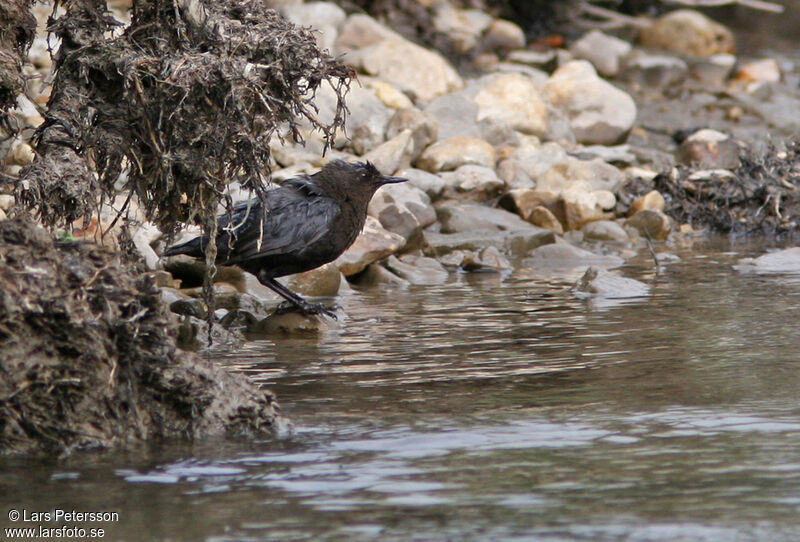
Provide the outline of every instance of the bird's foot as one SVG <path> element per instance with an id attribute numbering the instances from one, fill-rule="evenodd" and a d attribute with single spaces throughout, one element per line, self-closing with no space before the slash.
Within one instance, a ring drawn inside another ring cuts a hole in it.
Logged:
<path id="1" fill-rule="evenodd" d="M 334 311 L 340 308 L 336 305 L 327 306 L 322 304 L 316 304 L 307 302 L 299 303 L 289 302 L 287 301 L 278 306 L 274 314 L 284 314 L 292 312 L 298 312 L 306 316 L 322 314 L 338 321 L 338 318 Z"/>

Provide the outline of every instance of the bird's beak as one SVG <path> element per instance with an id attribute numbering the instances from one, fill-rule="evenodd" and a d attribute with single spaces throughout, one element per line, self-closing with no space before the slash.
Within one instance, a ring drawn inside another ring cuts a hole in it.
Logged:
<path id="1" fill-rule="evenodd" d="M 406 178 L 389 176 L 383 176 L 381 185 L 382 184 L 390 184 L 404 182 L 408 180 Z"/>

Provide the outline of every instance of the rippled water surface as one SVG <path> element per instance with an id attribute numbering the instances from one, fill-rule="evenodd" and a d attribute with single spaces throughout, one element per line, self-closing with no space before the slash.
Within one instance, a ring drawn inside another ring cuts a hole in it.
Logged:
<path id="1" fill-rule="evenodd" d="M 800 540 L 800 325 L 800 279 L 784 275 L 742 275 L 731 268 L 739 258 L 763 251 L 755 246 L 707 242 L 703 247 L 670 248 L 678 257 L 656 274 L 648 254 L 635 258 L 621 273 L 651 284 L 653 296 L 618 304 L 578 300 L 568 290 L 578 271 L 555 278 L 549 273 L 522 268 L 507 276 L 491 274 L 452 275 L 448 284 L 404 289 L 378 288 L 348 294 L 340 300 L 348 317 L 317 338 L 255 341 L 238 351 L 212 354 L 218 360 L 273 388 L 293 425 L 281 439 L 171 443 L 126 452 L 48 462 L 16 458 L 1 458 L 3 509 L 46 510 L 51 507 L 119 511 L 120 522 L 105 525 L 108 539 L 135 540 L 665 540 Z"/>

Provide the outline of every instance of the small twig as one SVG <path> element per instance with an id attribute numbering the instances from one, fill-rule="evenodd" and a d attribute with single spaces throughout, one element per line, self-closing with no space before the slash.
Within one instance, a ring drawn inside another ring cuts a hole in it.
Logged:
<path id="1" fill-rule="evenodd" d="M 643 231 L 645 238 L 650 254 L 653 259 L 654 263 L 655 273 L 657 276 L 659 273 L 659 265 L 657 257 L 652 244 L 652 240 L 649 231 L 645 228 Z"/>
<path id="2" fill-rule="evenodd" d="M 575 22 L 581 25 L 604 29 L 608 30 L 628 26 L 636 28 L 645 28 L 651 24 L 638 18 L 627 16 L 614 11 L 590 4 L 589 2 L 580 2 L 577 7 L 577 13 L 575 17 Z M 582 20 L 579 18 L 583 13 L 601 20 L 597 22 L 593 22 Z"/>
<path id="3" fill-rule="evenodd" d="M 713 7 L 732 4 L 736 4 L 754 9 L 772 12 L 773 13 L 783 13 L 785 6 L 772 2 L 768 2 L 760 0 L 666 0 L 667 3 L 677 4 L 695 7 Z"/>

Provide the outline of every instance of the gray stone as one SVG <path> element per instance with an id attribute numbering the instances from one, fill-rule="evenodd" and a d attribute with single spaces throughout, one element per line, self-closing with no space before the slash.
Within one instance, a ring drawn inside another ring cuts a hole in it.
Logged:
<path id="1" fill-rule="evenodd" d="M 9 211 L 15 202 L 15 196 L 8 194 L 0 194 L 0 210 L 5 211 Z"/>
<path id="2" fill-rule="evenodd" d="M 178 299 L 169 303 L 170 311 L 181 316 L 189 316 L 204 320 L 207 314 L 207 307 L 202 299 L 192 298 L 187 299 Z"/>
<path id="3" fill-rule="evenodd" d="M 423 170 L 413 168 L 409 168 L 398 171 L 397 176 L 408 179 L 405 185 L 412 186 L 421 190 L 427 194 L 429 198 L 433 201 L 439 198 L 443 191 L 447 183 L 439 176 Z"/>
<path id="4" fill-rule="evenodd" d="M 709 169 L 724 168 L 732 169 L 738 167 L 740 147 L 734 140 L 724 133 L 709 129 L 704 129 L 696 132 L 687 138 L 680 144 L 675 157 L 680 163 Z"/>
<path id="5" fill-rule="evenodd" d="M 224 282 L 216 282 L 213 287 L 214 293 L 214 304 L 215 308 L 223 308 L 229 310 L 239 309 L 240 304 L 240 298 L 241 294 L 237 288 L 231 284 Z M 199 286 L 198 287 L 181 289 L 181 293 L 192 298 L 200 299 L 203 295 L 203 288 Z"/>
<path id="6" fill-rule="evenodd" d="M 501 191 L 504 187 L 504 183 L 499 179 L 494 171 L 490 168 L 477 165 L 465 165 L 460 167 L 455 171 L 442 173 L 441 177 L 446 184 L 443 194 L 446 197 L 457 197 L 460 195 L 471 195 L 477 198 L 483 198 L 492 196 Z"/>
<path id="7" fill-rule="evenodd" d="M 447 234 L 426 231 L 424 233 L 426 244 L 426 255 L 438 258 L 457 250 L 464 251 L 478 252 L 489 247 L 495 247 L 505 254 L 517 256 L 523 256 L 540 246 L 555 242 L 556 238 L 555 234 L 551 231 L 539 228 L 520 230 L 510 230 L 504 231 L 494 230 L 473 230 L 459 233 Z"/>
<path id="8" fill-rule="evenodd" d="M 650 287 L 646 284 L 637 280 L 624 277 L 618 274 L 596 267 L 590 266 L 572 289 L 580 297 L 598 296 L 611 299 L 618 299 L 644 297 L 650 295 Z"/>
<path id="9" fill-rule="evenodd" d="M 605 268 L 611 268 L 618 267 L 624 264 L 624 260 L 618 256 L 599 254 L 583 249 L 566 242 L 556 242 L 539 247 L 532 252 L 530 257 L 524 261 L 525 265 L 536 267 L 575 268 L 587 269 L 590 265 Z"/>
<path id="10" fill-rule="evenodd" d="M 332 263 L 328 263 L 317 268 L 301 273 L 290 275 L 284 279 L 285 285 L 294 291 L 304 296 L 317 297 L 332 297 L 338 294 L 341 283 L 341 274 L 337 266 Z"/>
<path id="11" fill-rule="evenodd" d="M 363 286 L 367 286 L 383 284 L 387 284 L 404 287 L 410 285 L 409 281 L 396 275 L 380 264 L 375 263 L 368 266 L 364 271 L 353 278 L 358 285 Z"/>
<path id="12" fill-rule="evenodd" d="M 429 102 L 423 111 L 436 120 L 438 127 L 438 139 L 445 140 L 452 137 L 467 136 L 481 139 L 482 134 L 477 122 L 478 107 L 473 98 L 477 94 L 478 88 L 474 86 L 438 97 Z"/>
<path id="13" fill-rule="evenodd" d="M 408 211 L 414 216 L 421 227 L 426 227 L 436 222 L 436 212 L 427 194 L 422 190 L 408 183 L 399 183 L 385 186 L 374 195 L 368 208 L 368 213 L 378 218 L 384 208 L 388 205 L 393 204 Z"/>
<path id="14" fill-rule="evenodd" d="M 315 29 L 314 34 L 318 45 L 322 50 L 334 51 L 339 30 L 347 18 L 343 9 L 334 3 L 330 2 L 309 2 L 304 4 L 291 4 L 283 6 L 279 10 L 282 15 L 294 24 L 305 27 L 309 26 Z"/>
<path id="15" fill-rule="evenodd" d="M 713 88 L 720 88 L 725 86 L 733 70 L 737 60 L 735 55 L 730 54 L 718 54 L 705 57 L 696 58 L 691 64 L 690 69 L 691 76 L 705 86 Z"/>
<path id="16" fill-rule="evenodd" d="M 588 239 L 625 243 L 630 241 L 628 234 L 624 228 L 614 221 L 606 220 L 600 220 L 586 223 L 581 230 L 587 240 Z"/>
<path id="17" fill-rule="evenodd" d="M 289 312 L 282 314 L 275 314 L 251 324 L 247 329 L 247 335 L 251 338 L 256 338 L 260 336 L 269 336 L 273 335 L 290 336 L 300 336 L 317 335 L 327 328 L 331 326 L 331 319 L 320 316 L 305 316 L 296 312 Z"/>
<path id="18" fill-rule="evenodd" d="M 451 171 L 465 165 L 478 165 L 493 169 L 495 165 L 495 151 L 491 145 L 480 139 L 463 136 L 455 136 L 435 143 L 424 150 L 417 162 L 416 167 L 430 172 Z"/>
<path id="19" fill-rule="evenodd" d="M 683 55 L 698 56 L 708 56 L 721 53 L 734 53 L 734 37 L 730 30 L 699 12 L 692 10 L 684 9 L 670 12 L 657 19 L 650 27 L 642 30 L 639 36 L 639 40 L 642 45 L 649 48 L 666 50 Z"/>
<path id="20" fill-rule="evenodd" d="M 736 79 L 743 82 L 778 83 L 781 81 L 782 75 L 780 67 L 774 58 L 766 58 L 758 60 L 747 62 L 740 65 L 737 70 Z"/>
<path id="21" fill-rule="evenodd" d="M 383 174 L 390 175 L 400 169 L 409 167 L 413 157 L 414 141 L 413 143 L 411 130 L 404 130 L 387 141 L 381 144 L 367 153 L 362 155 L 363 160 L 371 162 Z"/>
<path id="22" fill-rule="evenodd" d="M 345 62 L 367 74 L 376 76 L 392 84 L 410 96 L 413 100 L 425 102 L 463 87 L 464 83 L 453 67 L 438 53 L 423 48 L 404 39 L 389 38 L 353 51 L 344 58 Z"/>
<path id="23" fill-rule="evenodd" d="M 378 97 L 373 89 L 356 86 L 349 91 L 347 98 L 347 104 L 350 112 L 346 120 L 346 130 L 338 135 L 334 144 L 336 148 L 342 148 L 349 144 L 360 155 L 376 147 L 384 141 L 387 126 L 394 111 L 386 107 Z M 338 99 L 332 87 L 327 83 L 323 83 L 318 89 L 313 103 L 319 110 L 318 117 L 323 124 L 331 124 L 334 119 Z M 311 160 L 320 154 L 322 142 L 318 135 L 313 132 L 313 128 L 308 121 L 304 121 L 300 124 L 309 132 L 307 139 L 312 142 L 317 141 L 316 148 L 312 148 Z"/>
<path id="24" fill-rule="evenodd" d="M 555 71 L 545 86 L 545 93 L 553 106 L 563 109 L 570 119 L 570 127 L 578 142 L 586 144 L 596 144 L 611 145 L 621 143 L 626 138 L 636 119 L 637 109 L 634 101 L 628 94 L 600 78 L 588 61 L 571 61 Z"/>
<path id="25" fill-rule="evenodd" d="M 656 89 L 661 89 L 684 82 L 689 70 L 687 63 L 680 59 L 672 56 L 648 54 L 639 52 L 627 60 L 623 76 L 627 81 Z"/>
<path id="26" fill-rule="evenodd" d="M 522 219 L 517 215 L 502 209 L 487 207 L 488 206 L 466 203 L 454 202 L 441 206 L 437 209 L 442 233 L 453 233 L 476 230 L 519 231 L 525 230 L 536 231 L 536 227 Z"/>
<path id="27" fill-rule="evenodd" d="M 393 254 L 404 247 L 405 239 L 401 236 L 391 232 L 382 227 L 379 221 L 373 217 L 368 216 L 364 229 L 353 245 L 349 248 L 334 262 L 345 276 L 349 276 L 361 272 L 367 265 Z"/>
<path id="28" fill-rule="evenodd" d="M 385 139 L 386 128 L 393 113 L 391 109 L 387 108 L 376 95 L 374 90 L 358 87 L 349 90 L 347 103 L 350 111 L 346 121 L 346 132 L 350 135 L 352 147 L 358 155 L 362 155 L 381 144 Z"/>
<path id="29" fill-rule="evenodd" d="M 784 273 L 800 273 L 800 246 L 767 253 L 756 258 L 742 258 L 734 268 L 738 271 L 745 273 L 757 273 L 761 274 Z"/>
<path id="30" fill-rule="evenodd" d="M 441 257 L 439 262 L 448 267 L 457 268 L 467 272 L 484 272 L 488 271 L 497 272 L 503 272 L 511 270 L 512 266 L 508 259 L 494 246 L 489 246 L 477 252 L 457 250 Z"/>
<path id="31" fill-rule="evenodd" d="M 388 123 L 386 134 L 387 138 L 392 138 L 406 130 L 410 130 L 412 142 L 411 155 L 411 162 L 415 162 L 424 149 L 429 145 L 436 141 L 438 137 L 438 122 L 432 115 L 423 112 L 415 108 L 410 108 L 397 111 L 393 116 Z"/>
<path id="32" fill-rule="evenodd" d="M 449 274 L 442 264 L 435 259 L 429 257 L 413 255 L 404 255 L 401 260 L 394 256 L 391 256 L 386 260 L 385 265 L 391 272 L 412 284 L 427 285 L 443 284 L 447 281 Z"/>
<path id="33" fill-rule="evenodd" d="M 499 179 L 503 181 L 508 190 L 527 189 L 532 189 L 536 186 L 534 182 L 520 166 L 518 162 L 512 159 L 506 159 L 501 161 L 497 164 L 496 173 Z"/>
<path id="34" fill-rule="evenodd" d="M 590 61 L 599 73 L 607 77 L 616 76 L 619 72 L 622 61 L 632 50 L 631 44 L 618 38 L 610 36 L 598 30 L 592 30 L 573 43 L 569 50 L 575 59 L 584 59 Z"/>
<path id="35" fill-rule="evenodd" d="M 492 17 L 483 11 L 475 9 L 459 9 L 446 2 L 440 2 L 433 8 L 433 25 L 436 30 L 447 35 L 459 53 L 464 53 L 475 48 L 482 34 L 492 22 Z"/>
<path id="36" fill-rule="evenodd" d="M 526 49 L 521 49 L 510 52 L 507 57 L 507 61 L 530 66 L 548 72 L 553 71 L 556 67 L 557 63 L 556 52 L 551 49 L 544 51 L 538 51 Z"/>
<path id="37" fill-rule="evenodd" d="M 632 153 L 630 145 L 625 144 L 621 145 L 611 146 L 600 145 L 578 146 L 578 148 L 569 151 L 570 155 L 581 160 L 586 161 L 594 159 L 599 159 L 605 162 L 616 166 L 634 164 L 637 160 L 636 155 Z"/>
<path id="38" fill-rule="evenodd" d="M 548 131 L 547 107 L 538 89 L 531 80 L 519 74 L 514 73 L 490 77 L 489 82 L 475 95 L 474 100 L 478 106 L 477 121 L 487 120 L 496 124 L 506 125 L 517 131 L 542 137 L 546 135 Z"/>
<path id="39" fill-rule="evenodd" d="M 628 215 L 631 216 L 642 210 L 647 209 L 660 211 L 664 211 L 666 202 L 661 193 L 655 190 L 652 190 L 644 195 L 638 197 L 634 199 L 629 208 Z"/>
<path id="40" fill-rule="evenodd" d="M 502 19 L 494 19 L 485 31 L 480 43 L 480 48 L 484 51 L 494 51 L 502 53 L 514 50 L 523 49 L 526 44 L 526 38 L 524 32 L 520 26 L 510 21 Z"/>
<path id="41" fill-rule="evenodd" d="M 357 49 L 375 44 L 387 38 L 402 39 L 402 36 L 378 22 L 371 17 L 365 14 L 356 13 L 348 17 L 340 29 L 336 44 L 336 53 L 339 54 L 347 53 Z"/>
<path id="42" fill-rule="evenodd" d="M 672 228 L 672 220 L 662 212 L 655 210 L 645 209 L 640 211 L 625 221 L 625 225 L 633 228 L 638 231 L 641 235 L 657 240 L 663 240 L 667 238 Z"/>

